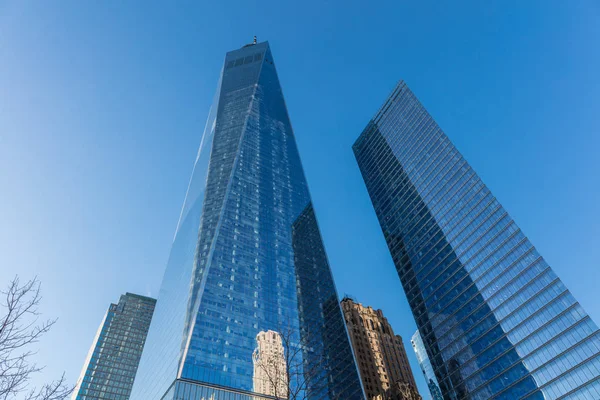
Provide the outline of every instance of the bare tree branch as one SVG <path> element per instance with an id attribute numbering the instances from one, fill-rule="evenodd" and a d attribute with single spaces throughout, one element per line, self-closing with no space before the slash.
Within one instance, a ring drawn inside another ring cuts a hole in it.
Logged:
<path id="1" fill-rule="evenodd" d="M 279 400 L 305 400 L 322 390 L 327 390 L 328 383 L 324 374 L 327 367 L 327 358 L 322 345 L 322 339 L 305 328 L 300 332 L 291 325 L 291 324 L 280 326 L 276 330 L 262 331 L 257 336 L 257 348 L 253 355 L 254 366 L 255 390 L 260 393 L 272 396 Z M 275 340 L 275 347 L 265 347 L 262 342 L 265 335 Z M 273 351 L 281 346 L 282 351 Z M 333 400 L 343 400 L 335 398 L 329 397 Z"/>
<path id="2" fill-rule="evenodd" d="M 38 389 L 28 387 L 33 374 L 40 372 L 44 368 L 37 365 L 31 358 L 37 353 L 30 348 L 56 323 L 56 319 L 40 321 L 39 305 L 41 301 L 41 286 L 37 277 L 21 285 L 19 278 L 15 277 L 5 291 L 0 291 L 3 300 L 0 304 L 0 400 L 12 400 L 23 394 L 25 400 L 59 400 L 64 399 L 74 390 L 66 384 L 64 375 L 58 380 L 47 384 Z"/>

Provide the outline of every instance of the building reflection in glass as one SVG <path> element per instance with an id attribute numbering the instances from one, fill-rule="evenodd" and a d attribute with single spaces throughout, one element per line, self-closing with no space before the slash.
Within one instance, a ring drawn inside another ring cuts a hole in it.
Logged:
<path id="1" fill-rule="evenodd" d="M 278 399 L 288 399 L 288 378 L 289 372 L 284 351 L 284 347 L 281 335 L 277 332 L 270 330 L 268 331 L 260 331 L 256 337 L 257 346 L 253 354 L 254 371 L 253 376 L 253 390 L 257 393 L 273 396 Z"/>
<path id="2" fill-rule="evenodd" d="M 433 400 L 443 400 L 442 394 L 436 377 L 420 335 L 417 330 L 411 339 L 411 343 L 421 369 L 426 381 Z"/>

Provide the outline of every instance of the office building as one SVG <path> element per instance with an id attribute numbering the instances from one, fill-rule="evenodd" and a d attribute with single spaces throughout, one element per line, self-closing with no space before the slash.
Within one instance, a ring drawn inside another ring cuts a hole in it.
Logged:
<path id="1" fill-rule="evenodd" d="M 422 340 L 418 331 L 416 331 L 411 340 L 411 343 L 421 369 L 433 400 L 444 400 L 432 366 L 430 362 Z"/>
<path id="2" fill-rule="evenodd" d="M 387 319 L 380 310 L 375 310 L 371 307 L 366 307 L 347 297 L 341 301 L 342 308 L 350 336 L 355 356 L 368 400 L 421 400 L 401 337 L 395 334 Z"/>
<path id="3" fill-rule="evenodd" d="M 249 44 L 240 49 L 227 53 L 182 210 L 158 298 L 157 307 L 132 394 L 132 400 L 165 399 L 201 400 L 211 398 L 245 400 L 274 399 L 273 393 L 282 385 L 288 385 L 289 399 L 364 399 L 362 388 L 318 226 L 274 62 L 268 42 Z M 286 365 L 293 379 L 259 383 L 256 379 L 267 379 L 272 369 L 260 369 L 261 333 L 277 333 L 281 339 L 285 359 L 292 358 Z"/>
<path id="4" fill-rule="evenodd" d="M 360 169 L 439 385 L 445 399 L 600 399 L 600 340 L 598 328 L 426 110 L 404 82 L 400 82 L 352 146 Z"/>
<path id="5" fill-rule="evenodd" d="M 155 299 L 129 293 L 120 297 L 118 304 L 111 304 L 101 323 L 88 354 L 72 397 L 73 400 L 125 400 L 129 399 L 134 380 L 156 303 Z"/>

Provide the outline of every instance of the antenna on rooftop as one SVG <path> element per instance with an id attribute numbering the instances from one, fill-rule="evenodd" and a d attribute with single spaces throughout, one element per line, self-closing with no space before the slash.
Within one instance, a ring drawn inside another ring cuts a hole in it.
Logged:
<path id="1" fill-rule="evenodd" d="M 245 44 L 242 48 L 250 47 L 256 45 L 257 43 L 257 38 L 256 34 L 253 38 L 253 42 L 251 43 Z"/>

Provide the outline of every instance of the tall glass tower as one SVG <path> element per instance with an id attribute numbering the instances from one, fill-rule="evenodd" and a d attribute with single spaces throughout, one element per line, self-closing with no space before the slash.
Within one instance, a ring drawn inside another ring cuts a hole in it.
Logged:
<path id="1" fill-rule="evenodd" d="M 363 399 L 363 392 L 310 197 L 272 55 L 268 43 L 251 44 L 227 54 L 214 101 L 205 129 L 178 225 L 132 396 L 133 400 L 176 399 L 224 399 L 249 400 L 272 399 Z"/>
<path id="2" fill-rule="evenodd" d="M 72 400 L 128 400 L 131 392 L 134 380 L 156 303 L 155 299 L 129 293 L 120 296 L 118 304 L 111 304 L 102 321 L 91 346 L 76 386 L 72 394 Z"/>
<path id="3" fill-rule="evenodd" d="M 444 399 L 600 399 L 600 338 L 598 328 L 570 293 L 428 113 L 404 82 L 400 82 L 354 144 L 353 149 L 390 251 Z"/>

